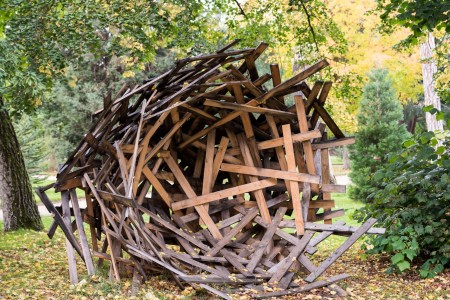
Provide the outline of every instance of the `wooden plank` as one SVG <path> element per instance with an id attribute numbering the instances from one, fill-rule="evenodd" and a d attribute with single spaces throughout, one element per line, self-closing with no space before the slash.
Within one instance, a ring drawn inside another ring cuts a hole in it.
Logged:
<path id="1" fill-rule="evenodd" d="M 114 142 L 114 146 L 116 150 L 116 157 L 119 163 L 119 168 L 125 190 L 127 191 L 128 190 L 129 182 L 128 172 L 127 161 L 121 149 L 118 141 Z"/>
<path id="2" fill-rule="evenodd" d="M 271 218 L 267 207 L 266 200 L 264 194 L 262 190 L 254 190 L 253 194 L 256 199 L 261 216 L 266 222 L 270 222 Z M 244 163 L 248 166 L 255 167 L 254 159 L 251 154 L 245 138 L 243 135 L 238 135 L 237 137 L 242 156 Z M 249 176 L 250 182 L 254 183 L 258 182 L 258 177 L 253 176 Z M 275 182 L 276 185 L 276 179 Z"/>
<path id="3" fill-rule="evenodd" d="M 260 57 L 261 54 L 268 48 L 268 44 L 264 42 L 262 42 L 252 51 L 251 55 L 253 58 L 255 60 Z M 239 67 L 239 71 L 242 73 L 244 73 L 247 69 L 247 65 L 245 62 Z"/>
<path id="4" fill-rule="evenodd" d="M 255 209 L 251 209 L 239 223 L 238 225 L 237 225 L 221 239 L 218 242 L 213 248 L 206 253 L 207 256 L 214 256 L 224 247 L 230 242 L 233 237 L 237 234 L 250 222 L 255 218 L 258 213 L 258 210 L 254 208 Z"/>
<path id="5" fill-rule="evenodd" d="M 272 80 L 273 86 L 274 87 L 282 83 L 280 70 L 278 64 L 271 64 L 270 67 L 271 72 L 272 76 Z M 277 96 L 276 98 L 280 100 L 282 103 L 286 103 L 284 101 L 284 97 L 282 96 Z"/>
<path id="6" fill-rule="evenodd" d="M 312 144 L 313 151 L 314 150 L 323 149 L 339 147 L 339 146 L 350 145 L 355 143 L 355 138 L 353 137 L 345 137 L 343 138 L 336 139 L 332 140 L 329 140 L 322 142 Z"/>
<path id="7" fill-rule="evenodd" d="M 331 82 L 325 82 L 323 86 L 320 94 L 317 101 L 318 101 L 318 104 L 322 107 L 324 106 L 325 102 L 330 90 L 331 90 L 332 84 Z M 314 129 L 319 119 L 319 115 L 315 110 L 312 115 L 310 121 L 312 129 L 313 127 Z"/>
<path id="8" fill-rule="evenodd" d="M 247 278 L 242 275 L 238 274 L 228 277 L 230 278 L 223 278 L 216 275 L 190 275 L 180 276 L 180 280 L 191 283 L 204 283 L 217 284 L 238 285 L 256 283 L 262 283 L 264 278 Z"/>
<path id="9" fill-rule="evenodd" d="M 342 234 L 351 234 L 356 232 L 360 227 L 352 226 L 348 226 L 333 224 L 325 224 L 313 223 L 307 222 L 305 225 L 305 229 L 309 230 L 318 231 L 328 231 L 337 233 Z M 385 228 L 369 228 L 365 234 L 385 234 Z M 280 223 L 280 227 L 287 228 L 294 228 L 295 226 L 293 220 L 285 220 Z"/>
<path id="10" fill-rule="evenodd" d="M 335 201 L 333 200 L 312 200 L 313 201 L 310 201 L 309 206 L 310 210 L 312 208 L 334 208 L 335 206 Z"/>
<path id="11" fill-rule="evenodd" d="M 222 163 L 220 169 L 225 172 L 229 172 L 250 175 L 282 179 L 300 182 L 319 183 L 320 177 L 318 176 L 301 173 L 294 172 L 290 171 L 283 171 L 271 169 L 267 169 L 247 166 L 245 165 L 239 165 L 224 163 Z"/>
<path id="12" fill-rule="evenodd" d="M 207 134 L 212 130 L 221 126 L 231 121 L 240 116 L 243 112 L 239 111 L 235 111 L 222 118 L 218 121 L 210 126 L 196 133 L 186 140 L 178 145 L 178 149 L 182 150 L 183 149 L 203 136 Z M 255 100 L 251 100 L 251 101 L 246 103 L 247 105 L 251 105 L 252 103 L 255 107 L 258 102 Z"/>
<path id="13" fill-rule="evenodd" d="M 212 179 L 212 185 L 216 181 L 220 168 L 224 159 L 225 154 L 229 143 L 229 139 L 227 137 L 223 136 L 219 144 L 217 152 L 214 158 L 213 164 Z"/>
<path id="14" fill-rule="evenodd" d="M 373 218 L 370 218 L 349 237 L 341 246 L 337 249 L 324 261 L 319 265 L 315 271 L 308 275 L 305 279 L 306 282 L 312 282 L 318 277 L 327 269 L 347 250 L 364 234 L 375 224 L 377 220 Z"/>
<path id="15" fill-rule="evenodd" d="M 277 157 L 280 168 L 283 171 L 288 171 L 288 167 L 285 155 L 285 152 L 282 146 L 284 143 L 284 138 L 280 138 L 279 132 L 275 121 L 274 117 L 270 116 L 266 116 L 266 120 L 270 130 L 271 134 L 275 139 L 272 140 L 279 140 L 280 144 L 276 147 L 275 148 L 276 157 Z M 292 194 L 290 182 L 289 181 L 285 179 L 284 182 L 285 182 L 285 186 L 289 194 Z M 261 143 L 258 145 L 261 146 Z"/>
<path id="16" fill-rule="evenodd" d="M 336 275 L 323 280 L 312 283 L 307 284 L 298 288 L 289 289 L 280 291 L 271 292 L 260 294 L 252 294 L 252 297 L 256 299 L 269 298 L 273 297 L 277 298 L 286 295 L 291 295 L 309 291 L 330 285 L 338 281 L 346 279 L 350 277 L 349 275 L 345 274 L 339 274 L 341 275 Z"/>
<path id="17" fill-rule="evenodd" d="M 182 119 L 178 122 L 174 124 L 170 131 L 159 141 L 157 145 L 154 146 L 151 150 L 145 157 L 145 163 L 147 163 L 154 155 L 158 153 L 161 148 L 171 139 L 174 134 L 178 132 L 179 128 L 190 119 L 191 115 L 191 113 L 186 113 Z"/>
<path id="18" fill-rule="evenodd" d="M 183 190 L 190 199 L 194 199 L 199 198 L 194 191 L 184 175 L 178 165 L 175 161 L 172 156 L 168 157 L 164 159 L 168 166 L 171 170 Z M 208 213 L 208 212 L 204 206 L 201 206 L 201 204 L 210 203 L 205 201 L 205 203 L 201 203 L 189 206 L 195 206 L 195 209 L 200 216 L 201 219 L 208 228 L 208 229 L 215 238 L 218 239 L 222 238 L 222 235 Z M 173 206 L 174 205 L 188 200 L 172 203 L 172 209 L 174 209 Z M 212 194 L 210 194 L 203 196 L 199 197 L 207 197 Z M 188 207 L 188 206 L 187 206 L 182 208 Z"/>
<path id="19" fill-rule="evenodd" d="M 62 230 L 72 246 L 83 259 L 83 255 L 81 247 L 73 234 L 71 229 L 71 225 L 67 225 L 63 217 L 54 206 L 45 193 L 42 188 L 35 189 L 35 191 L 49 212 L 52 214 L 55 221 Z M 69 213 L 70 215 L 70 210 Z"/>
<path id="20" fill-rule="evenodd" d="M 300 196 L 299 183 L 294 181 L 289 181 L 291 194 L 290 195 L 293 206 L 295 218 L 296 230 L 297 235 L 304 235 L 304 220 L 303 216 Z M 292 141 L 290 124 L 286 124 L 282 126 L 284 143 L 286 154 L 286 159 L 289 172 L 295 172 L 296 168 L 294 152 Z"/>
<path id="21" fill-rule="evenodd" d="M 55 191 L 58 192 L 65 190 L 69 190 L 75 188 L 81 188 L 82 186 L 82 184 L 81 177 L 77 177 L 69 179 L 62 183 L 59 183 L 57 186 L 55 183 Z"/>
<path id="22" fill-rule="evenodd" d="M 292 140 L 295 144 L 296 143 L 307 141 L 316 138 L 320 138 L 321 136 L 320 131 L 318 130 L 312 130 L 305 133 L 293 134 L 292 135 Z M 278 138 L 275 138 L 271 140 L 264 141 L 257 143 L 258 147 L 258 150 L 264 150 L 272 148 L 279 147 L 284 145 L 284 142 L 282 137 Z"/>
<path id="23" fill-rule="evenodd" d="M 138 156 L 139 150 L 139 140 L 141 136 L 141 132 L 143 128 L 144 124 L 144 120 L 143 120 L 146 107 L 148 102 L 144 102 L 141 107 L 140 111 L 140 115 L 139 122 L 137 126 L 137 131 L 135 135 L 134 150 L 129 162 L 131 165 L 128 176 L 129 178 L 129 187 L 127 191 L 126 189 L 126 193 L 125 196 L 131 197 L 133 194 L 133 187 L 135 183 L 140 181 L 140 173 L 138 178 L 134 173 L 135 172 L 136 166 L 136 161 Z M 133 196 L 137 196 L 136 192 Z M 125 115 L 127 111 L 125 108 Z M 123 153 L 123 151 L 121 148 L 121 153 Z"/>
<path id="24" fill-rule="evenodd" d="M 135 203 L 134 199 L 119 195 L 110 193 L 105 191 L 99 190 L 97 190 L 98 193 L 103 200 L 120 204 L 121 205 L 123 205 L 127 207 L 135 207 L 136 204 Z"/>
<path id="25" fill-rule="evenodd" d="M 225 258 L 228 263 L 229 263 L 235 268 L 243 275 L 246 277 L 250 277 L 254 278 L 255 276 L 245 268 L 245 267 L 241 262 L 242 258 L 231 251 L 222 248 L 222 249 L 219 250 L 221 256 L 222 254 L 223 258 Z M 203 230 L 201 232 L 205 237 L 211 244 L 217 244 L 217 242 L 207 231 Z M 224 236 L 228 239 L 228 234 Z"/>
<path id="26" fill-rule="evenodd" d="M 213 74 L 215 74 L 221 65 L 219 64 L 213 67 L 212 67 L 206 72 L 197 78 L 193 80 L 188 84 L 181 89 L 160 101 L 157 102 L 153 108 L 154 111 L 162 106 L 167 103 L 173 100 L 183 96 L 185 94 L 191 89 L 193 85 L 206 81 L 207 78 Z M 179 102 L 171 105 L 170 104 L 168 108 L 162 109 L 157 112 L 151 114 L 147 117 L 148 119 L 153 118 L 171 110 L 187 102 L 185 101 L 183 102 Z M 192 101 L 195 99 L 191 98 L 188 100 Z"/>
<path id="27" fill-rule="evenodd" d="M 90 195 L 84 191 L 86 204 L 87 214 L 84 216 L 86 217 L 93 220 L 94 218 L 94 207 Z M 96 232 L 95 227 L 95 222 L 93 221 L 89 221 L 90 232 L 91 236 L 92 248 L 93 251 L 98 251 L 98 244 Z"/>
<path id="28" fill-rule="evenodd" d="M 191 266 L 193 266 L 210 273 L 217 276 L 221 277 L 224 279 L 228 278 L 228 277 L 225 273 L 221 272 L 220 271 L 205 264 L 192 259 L 190 255 L 186 255 L 167 249 L 166 248 L 166 252 L 171 258 L 175 258 Z"/>
<path id="29" fill-rule="evenodd" d="M 156 190 L 168 207 L 170 207 L 172 202 L 172 200 L 170 196 L 166 190 L 162 185 L 160 182 L 148 167 L 143 167 L 142 172 L 147 179 Z"/>
<path id="30" fill-rule="evenodd" d="M 297 258 L 304 250 L 310 240 L 315 232 L 307 230 L 304 234 L 299 243 L 291 250 L 290 254 L 277 264 L 268 271 L 273 274 L 272 278 L 269 281 L 269 283 L 278 283 L 281 279 L 286 273 Z"/>
<path id="31" fill-rule="evenodd" d="M 183 272 L 177 269 L 166 263 L 161 261 L 150 255 L 145 252 L 142 251 L 129 245 L 128 244 L 129 252 L 132 254 L 137 255 L 142 258 L 151 262 L 157 263 L 158 264 L 163 267 L 168 269 L 179 276 L 183 276 L 187 275 Z M 199 284 L 199 286 L 211 292 L 216 295 L 228 300 L 234 300 L 226 294 L 207 285 L 203 284 Z"/>
<path id="32" fill-rule="evenodd" d="M 304 253 L 302 253 L 297 259 L 297 260 L 309 273 L 313 272 L 316 268 L 316 267 Z M 316 252 L 310 251 L 306 251 L 310 254 L 314 254 Z M 315 249 L 317 248 L 312 248 Z"/>
<path id="33" fill-rule="evenodd" d="M 314 108 L 318 113 L 322 119 L 327 125 L 333 133 L 337 138 L 344 138 L 345 136 L 342 132 L 338 126 L 334 121 L 327 111 L 316 102 L 313 102 L 313 106 Z"/>
<path id="34" fill-rule="evenodd" d="M 272 238 L 275 233 L 278 226 L 286 212 L 288 208 L 282 207 L 277 210 L 274 219 L 273 217 L 272 222 L 267 229 L 261 241 L 256 248 L 255 252 L 253 253 L 252 257 L 247 265 L 247 269 L 251 272 L 253 272 L 257 265 L 260 261 Z"/>
<path id="35" fill-rule="evenodd" d="M 222 199 L 226 199 L 233 196 L 254 191 L 263 189 L 272 186 L 276 184 L 276 179 L 266 179 L 234 187 L 211 193 L 207 195 L 197 196 L 193 196 L 188 199 L 172 203 L 172 210 L 178 210 L 183 209 L 188 207 L 197 206 L 203 204 L 208 203 Z"/>
<path id="36" fill-rule="evenodd" d="M 346 193 L 346 186 L 344 185 L 326 184 L 322 184 L 320 187 L 320 189 L 322 192 L 331 193 Z"/>
<path id="37" fill-rule="evenodd" d="M 225 153 L 224 157 L 224 161 L 231 163 L 238 164 L 242 164 L 242 161 L 233 156 L 229 155 L 230 154 Z M 206 145 L 202 143 L 199 141 L 194 141 L 196 142 L 192 142 L 191 146 L 195 147 L 204 151 L 206 151 Z M 186 140 L 190 138 L 191 137 L 186 134 L 182 134 L 184 139 Z M 228 153 L 228 148 L 227 151 Z M 216 154 L 216 151 L 215 152 Z"/>
<path id="38" fill-rule="evenodd" d="M 314 247 L 316 246 L 334 233 L 333 231 L 323 231 L 319 233 L 313 238 L 312 238 L 308 245 L 312 247 Z M 345 222 L 341 220 L 335 222 L 335 225 L 339 225 L 340 226 L 345 225 Z M 309 254 L 315 254 L 313 253 L 312 253 L 308 251 Z"/>
<path id="39" fill-rule="evenodd" d="M 243 200 L 238 199 L 235 199 L 231 200 L 227 200 L 227 201 L 223 203 L 219 203 L 214 205 L 210 205 L 210 208 L 209 213 L 212 214 L 216 213 L 221 212 L 224 210 L 228 210 L 233 207 L 240 204 L 241 203 L 245 201 Z M 199 218 L 198 214 L 194 212 L 185 215 L 181 217 L 182 221 L 186 223 L 191 222 Z"/>
<path id="40" fill-rule="evenodd" d="M 305 221 L 315 221 L 316 219 L 315 211 L 311 209 L 309 209 L 309 205 L 311 201 L 312 196 L 311 189 L 311 184 L 307 183 L 303 183 L 302 194 L 302 209 L 303 217 Z"/>
<path id="41" fill-rule="evenodd" d="M 308 77 L 318 72 L 330 64 L 325 60 L 322 60 L 296 75 L 280 84 L 264 94 L 258 97 L 257 100 L 261 102 L 266 100 L 268 99 L 277 93 L 277 92 L 290 87 L 301 81 L 305 80 Z"/>
<path id="42" fill-rule="evenodd" d="M 290 243 L 294 245 L 299 245 L 300 241 L 300 240 L 287 232 L 281 229 L 277 229 L 275 233 L 276 235 Z M 265 228 L 266 228 L 270 225 L 266 223 L 259 217 L 256 217 L 254 220 L 255 222 Z M 315 253 L 315 249 L 311 247 L 307 246 L 306 249 L 306 251 Z M 280 224 L 284 222 L 283 220 Z"/>
<path id="43" fill-rule="evenodd" d="M 189 57 L 181 60 L 178 62 L 191 62 L 201 60 L 207 60 L 213 58 L 225 58 L 229 56 L 234 56 L 240 54 L 247 54 L 255 50 L 253 49 L 255 48 L 250 48 L 248 49 L 236 50 L 228 52 L 224 52 L 222 51 L 215 54 L 205 55 L 201 55 Z"/>
<path id="44" fill-rule="evenodd" d="M 71 284 L 78 284 L 78 278 L 76 264 L 76 260 L 74 250 L 74 248 L 66 237 L 66 251 L 68 260 L 69 272 L 70 280 Z M 69 191 L 61 191 L 61 202 L 63 213 L 63 218 L 66 226 L 70 228 L 71 226 L 71 216 L 69 202 Z M 84 256 L 84 249 L 82 249 Z"/>
<path id="45" fill-rule="evenodd" d="M 209 100 L 208 99 L 202 104 L 208 106 L 227 109 L 252 113 L 266 114 L 290 119 L 295 119 L 296 115 L 294 113 L 281 111 L 274 109 L 265 108 L 261 107 L 256 107 L 243 104 L 225 102 L 221 101 Z"/>
<path id="46" fill-rule="evenodd" d="M 329 156 L 328 149 L 321 149 L 320 151 L 320 155 L 322 180 L 322 184 L 330 184 L 330 179 L 331 181 L 330 174 L 330 160 Z M 324 201 L 329 200 L 331 200 L 331 194 L 328 192 L 323 192 L 322 194 L 322 198 Z M 324 223 L 327 224 L 332 224 L 332 220 L 325 220 Z M 324 211 L 329 211 L 332 209 L 324 209 Z M 326 138 L 326 132 L 324 138 L 325 140 Z"/>
<path id="47" fill-rule="evenodd" d="M 301 96 L 294 96 L 294 99 L 296 107 L 299 124 L 300 130 L 301 133 L 305 133 L 309 131 L 309 127 L 307 122 L 307 118 L 305 113 L 305 109 L 303 100 Z M 309 175 L 310 174 L 315 175 L 316 173 L 314 162 L 314 158 L 312 146 L 310 140 L 302 142 L 304 154 Z"/>
<path id="48" fill-rule="evenodd" d="M 205 151 L 199 149 L 197 153 L 196 163 L 195 164 L 193 173 L 192 177 L 195 178 L 200 178 L 202 173 L 203 166 L 205 154 Z"/>
<path id="49" fill-rule="evenodd" d="M 193 237 L 184 231 L 178 228 L 169 222 L 156 215 L 156 214 L 150 211 L 142 206 L 138 205 L 138 209 L 150 216 L 153 219 L 157 222 L 164 226 L 164 227 L 185 239 L 202 250 L 206 251 L 210 251 L 210 247 L 204 244 L 199 240 Z"/>
<path id="50" fill-rule="evenodd" d="M 216 130 L 213 130 L 208 133 L 207 138 L 207 146 L 205 156 L 204 169 L 203 176 L 202 195 L 211 194 L 214 183 L 213 180 L 213 170 L 214 156 L 215 142 L 216 134 Z M 209 207 L 209 203 L 202 206 L 208 211 Z"/>
<path id="51" fill-rule="evenodd" d="M 341 217 L 345 215 L 345 213 L 344 209 L 340 209 L 336 210 L 325 211 L 322 213 L 316 213 L 315 218 L 315 222 L 323 221 L 324 220 L 336 218 Z"/>
<path id="52" fill-rule="evenodd" d="M 308 91 L 306 94 L 307 100 L 307 104 L 305 107 L 305 111 L 308 116 L 310 112 L 313 107 L 313 102 L 318 100 L 316 98 L 320 91 L 324 83 L 323 81 L 316 81 L 313 87 L 310 91 L 308 87 Z"/>
<path id="53" fill-rule="evenodd" d="M 144 138 L 141 142 L 142 151 L 140 153 L 139 158 L 134 175 L 136 179 L 133 183 L 133 195 L 136 195 L 138 186 L 139 186 L 139 180 L 141 177 L 142 172 L 146 161 L 145 157 L 148 151 L 150 140 L 156 132 L 160 126 L 164 123 L 164 120 L 171 114 L 168 112 L 163 114 L 162 114 L 155 122 L 148 132 L 146 133 Z"/>
<path id="54" fill-rule="evenodd" d="M 81 246 L 83 252 L 84 260 L 89 276 L 95 275 L 95 269 L 93 263 L 92 258 L 87 239 L 84 229 L 83 224 L 83 220 L 81 214 L 81 212 L 78 201 L 75 188 L 70 191 L 70 198 L 72 202 L 72 205 L 76 223 Z"/>

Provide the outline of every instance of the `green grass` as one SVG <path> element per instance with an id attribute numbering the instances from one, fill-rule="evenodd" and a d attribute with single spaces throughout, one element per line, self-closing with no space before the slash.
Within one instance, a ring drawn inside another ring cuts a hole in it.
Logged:
<path id="1" fill-rule="evenodd" d="M 20 236 L 28 232 L 30 230 L 20 229 L 11 233 L 4 233 L 3 232 L 4 236 L 2 236 L 3 225 L 3 221 L 0 220 L 0 237 L 6 237 L 10 234 L 12 234 L 12 236 L 16 236 L 18 235 Z M 42 220 L 44 226 L 44 230 L 48 230 L 51 225 L 53 222 L 53 218 L 50 216 L 41 216 L 41 220 Z M 5 249 L 12 246 L 16 243 L 18 242 L 13 239 L 9 241 L 6 239 L 2 239 L 2 243 L 0 243 L 0 250 Z"/>
<path id="2" fill-rule="evenodd" d="M 332 210 L 344 209 L 345 214 L 341 217 L 333 218 L 333 221 L 337 221 L 340 220 L 344 221 L 348 225 L 360 225 L 360 223 L 356 220 L 352 218 L 356 210 L 364 206 L 364 204 L 350 199 L 347 193 L 331 193 L 331 199 L 335 201 L 335 206 Z M 290 228 L 286 228 L 285 231 L 292 233 L 296 231 Z M 284 217 L 287 219 L 293 219 L 294 217 L 293 215 L 288 217 Z M 323 209 L 321 209 L 317 212 L 319 213 L 323 212 Z M 339 236 L 338 239 L 339 241 Z"/>
<path id="3" fill-rule="evenodd" d="M 340 156 L 331 156 L 330 159 L 331 159 L 331 163 L 334 165 L 342 165 L 343 163 L 342 157 Z"/>
<path id="4" fill-rule="evenodd" d="M 347 223 L 345 224 L 351 225 L 355 225 L 359 224 L 357 221 L 352 218 L 353 215 L 356 210 L 364 206 L 364 204 L 350 199 L 347 193 L 343 194 L 339 193 L 332 193 L 332 195 L 331 199 L 335 200 L 335 206 L 334 210 L 340 209 L 344 209 L 345 213 L 345 215 L 341 217 L 332 220 L 342 220 Z"/>

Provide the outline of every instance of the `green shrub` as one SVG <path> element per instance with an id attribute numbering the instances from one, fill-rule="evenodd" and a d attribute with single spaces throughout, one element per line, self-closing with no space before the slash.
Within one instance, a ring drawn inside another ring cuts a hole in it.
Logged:
<path id="1" fill-rule="evenodd" d="M 386 69 L 374 69 L 368 74 L 369 80 L 364 89 L 357 117 L 358 121 L 358 130 L 356 134 L 356 143 L 350 147 L 351 171 L 350 176 L 353 184 L 350 188 L 350 197 L 355 200 L 360 201 L 367 202 L 367 196 L 374 190 L 371 181 L 371 177 L 379 168 L 388 163 L 387 155 L 400 149 L 403 141 L 407 139 L 409 135 L 404 124 L 398 124 L 402 117 L 402 108 L 394 90 Z"/>
<path id="2" fill-rule="evenodd" d="M 441 272 L 450 264 L 450 156 L 448 152 L 450 144 L 450 132 L 443 133 L 423 132 L 403 143 L 403 149 L 389 159 L 389 163 L 376 172 L 371 180 L 372 185 L 377 188 L 368 197 L 369 203 L 356 214 L 360 221 L 375 216 L 381 225 L 387 228 L 386 234 L 371 238 L 373 248 L 368 253 L 377 253 L 386 252 L 393 255 L 391 258 L 392 264 L 390 271 L 396 270 L 401 272 L 411 268 L 411 263 L 420 265 L 419 272 L 422 277 L 432 277 Z"/>

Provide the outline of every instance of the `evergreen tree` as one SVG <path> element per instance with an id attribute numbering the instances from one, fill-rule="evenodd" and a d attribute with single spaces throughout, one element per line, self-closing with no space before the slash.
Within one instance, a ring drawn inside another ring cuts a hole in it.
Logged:
<path id="1" fill-rule="evenodd" d="M 366 202 L 369 194 L 374 191 L 374 182 L 370 180 L 374 173 L 382 166 L 388 164 L 388 155 L 401 149 L 402 143 L 409 135 L 404 124 L 399 124 L 403 116 L 401 104 L 395 96 L 395 91 L 392 86 L 392 82 L 388 76 L 388 71 L 384 69 L 374 69 L 369 74 L 369 82 L 365 85 L 358 115 L 358 130 L 356 134 L 356 142 L 350 149 L 352 168 L 350 175 L 353 185 L 350 190 L 350 197 L 354 199 Z"/>

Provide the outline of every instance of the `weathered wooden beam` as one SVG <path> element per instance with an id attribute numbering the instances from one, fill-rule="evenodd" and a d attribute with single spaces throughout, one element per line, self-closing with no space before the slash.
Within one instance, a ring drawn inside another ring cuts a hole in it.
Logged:
<path id="1" fill-rule="evenodd" d="M 203 204 L 208 203 L 222 199 L 226 199 L 229 197 L 235 196 L 239 194 L 242 194 L 259 190 L 272 186 L 276 184 L 276 179 L 266 179 L 234 187 L 211 193 L 206 195 L 198 196 L 194 196 L 188 199 L 172 203 L 172 210 L 180 210 L 188 207 L 197 206 Z"/>
<path id="2" fill-rule="evenodd" d="M 318 277 L 327 269 L 347 250 L 365 233 L 376 223 L 376 219 L 372 218 L 368 220 L 352 234 L 349 238 L 324 261 L 317 267 L 317 269 L 307 276 L 305 279 L 306 282 L 312 282 Z"/>
<path id="3" fill-rule="evenodd" d="M 220 169 L 225 172 L 229 172 L 250 175 L 282 179 L 290 180 L 299 182 L 320 183 L 320 177 L 318 176 L 301 173 L 290 171 L 283 171 L 271 169 L 260 168 L 252 167 L 244 165 L 238 165 L 223 163 L 222 164 Z"/>

